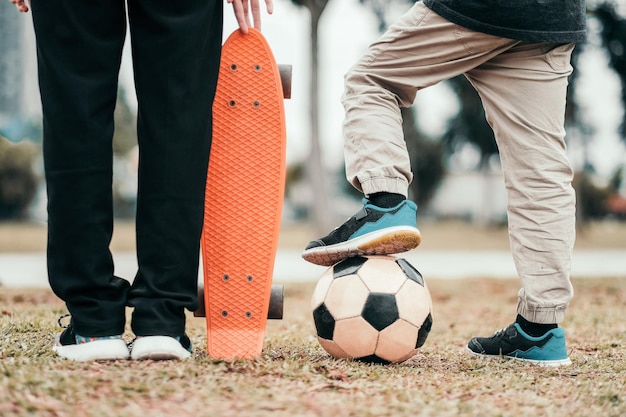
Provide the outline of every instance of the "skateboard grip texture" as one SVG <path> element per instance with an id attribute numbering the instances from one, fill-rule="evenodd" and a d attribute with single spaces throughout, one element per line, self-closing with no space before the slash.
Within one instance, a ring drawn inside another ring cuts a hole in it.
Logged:
<path id="1" fill-rule="evenodd" d="M 207 348 L 210 356 L 216 358 L 253 358 L 261 354 L 265 331 L 284 194 L 286 137 L 283 95 L 278 68 L 268 44 L 260 32 L 253 29 L 246 36 L 237 30 L 228 38 L 223 47 L 219 78 L 213 109 L 213 138 L 207 180 L 202 247 L 207 325 Z"/>

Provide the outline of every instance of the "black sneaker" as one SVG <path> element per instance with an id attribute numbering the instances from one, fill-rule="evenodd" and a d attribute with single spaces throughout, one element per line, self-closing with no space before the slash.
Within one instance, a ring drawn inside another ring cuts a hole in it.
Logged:
<path id="1" fill-rule="evenodd" d="M 560 327 L 550 330 L 540 337 L 533 337 L 525 333 L 517 323 L 513 323 L 506 328 L 498 331 L 492 337 L 473 337 L 466 348 L 470 354 L 488 357 L 505 357 L 529 362 L 543 366 L 561 366 L 571 364 L 566 347 L 564 330 Z"/>
<path id="2" fill-rule="evenodd" d="M 186 334 L 180 337 L 160 336 L 137 336 L 132 343 L 131 355 L 131 359 L 136 360 L 183 360 L 188 359 L 191 355 L 192 349 L 192 345 L 189 338 Z"/>
<path id="3" fill-rule="evenodd" d="M 312 263 L 325 266 L 330 266 L 351 256 L 384 255 L 406 252 L 418 246 L 421 242 L 421 234 L 417 226 L 417 206 L 411 200 L 405 200 L 394 208 L 381 208 L 370 203 L 367 199 L 363 199 L 364 207 L 342 225 L 334 230 L 327 236 L 309 243 L 302 254 L 303 258 Z"/>
<path id="4" fill-rule="evenodd" d="M 97 361 L 127 359 L 129 356 L 129 351 L 127 346 L 121 335 L 116 335 L 96 337 L 86 337 L 76 334 L 71 323 L 65 327 L 65 329 L 55 337 L 55 341 L 53 347 L 53 351 L 61 357 L 71 360 L 78 361 Z M 66 315 L 59 318 L 59 324 L 61 324 L 61 320 L 68 316 Z"/>

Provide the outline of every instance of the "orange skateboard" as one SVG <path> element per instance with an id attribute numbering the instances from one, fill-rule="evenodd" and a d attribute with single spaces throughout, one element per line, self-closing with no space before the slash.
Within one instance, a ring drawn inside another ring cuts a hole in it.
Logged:
<path id="1" fill-rule="evenodd" d="M 290 66 L 283 67 L 283 78 L 268 43 L 259 31 L 252 29 L 245 36 L 238 30 L 232 33 L 223 45 L 218 84 L 213 109 L 213 137 L 206 188 L 205 215 L 201 245 L 204 275 L 204 288 L 200 285 L 199 294 L 200 307 L 195 316 L 207 316 L 207 348 L 209 356 L 218 359 L 249 359 L 261 355 L 267 318 L 282 318 L 282 286 L 271 286 L 279 233 L 284 193 L 285 176 L 286 134 L 283 98 L 290 96 Z"/>

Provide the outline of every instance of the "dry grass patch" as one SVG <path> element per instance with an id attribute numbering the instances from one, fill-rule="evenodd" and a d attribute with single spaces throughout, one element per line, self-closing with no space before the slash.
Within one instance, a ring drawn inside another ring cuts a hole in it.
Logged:
<path id="1" fill-rule="evenodd" d="M 626 327 L 623 310 L 626 300 L 626 279 L 575 280 L 577 294 L 565 323 L 573 366 L 554 369 L 528 365 L 506 360 L 485 360 L 464 354 L 465 343 L 471 336 L 489 334 L 513 319 L 518 281 L 511 280 L 430 280 L 429 284 L 434 302 L 434 326 L 427 342 L 418 355 L 404 364 L 388 366 L 333 360 L 316 343 L 308 306 L 313 284 L 286 285 L 285 320 L 269 323 L 263 356 L 257 360 L 229 362 L 211 360 L 206 356 L 204 320 L 189 317 L 188 329 L 195 346 L 194 358 L 185 362 L 145 362 L 73 363 L 58 358 L 51 353 L 50 346 L 55 333 L 57 316 L 65 312 L 63 305 L 47 290 L 3 289 L 0 298 L 0 416 L 15 416 L 347 416 L 626 416 Z"/>
<path id="2" fill-rule="evenodd" d="M 446 249 L 463 250 L 509 250 L 509 241 L 506 227 L 484 226 L 462 221 L 427 221 L 418 223 L 424 239 L 419 249 L 438 250 Z M 5 252 L 44 252 L 46 247 L 47 227 L 45 223 L 21 222 L 0 222 L 0 253 Z M 577 233 L 576 249 L 626 249 L 626 222 L 605 221 L 591 223 Z M 309 223 L 290 223 L 282 226 L 279 243 L 280 248 L 303 249 L 310 240 L 317 238 L 318 234 Z M 135 225 L 133 221 L 116 219 L 111 247 L 114 252 L 135 251 Z M 467 236 L 472 236 L 469 242 Z"/>

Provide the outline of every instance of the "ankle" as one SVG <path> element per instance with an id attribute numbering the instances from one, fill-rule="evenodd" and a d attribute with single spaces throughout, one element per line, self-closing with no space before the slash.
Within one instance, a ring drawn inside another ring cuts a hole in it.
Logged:
<path id="1" fill-rule="evenodd" d="M 396 206 L 406 199 L 404 195 L 395 193 L 385 192 L 379 192 L 369 195 L 368 199 L 372 204 L 378 207 L 385 208 L 391 208 Z"/>
<path id="2" fill-rule="evenodd" d="M 530 322 L 520 315 L 518 313 L 516 320 L 516 322 L 527 335 L 534 337 L 538 337 L 542 336 L 549 331 L 559 326 L 555 323 L 551 323 L 547 324 Z"/>

